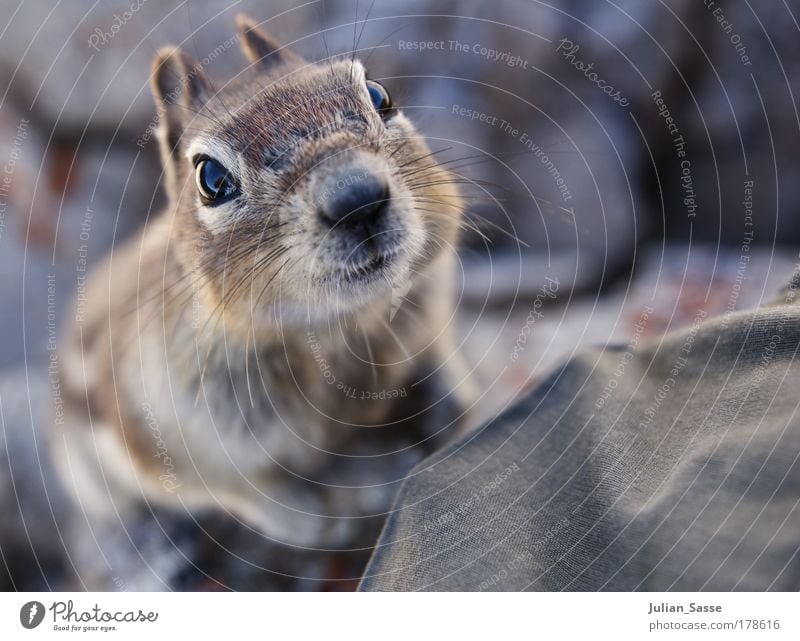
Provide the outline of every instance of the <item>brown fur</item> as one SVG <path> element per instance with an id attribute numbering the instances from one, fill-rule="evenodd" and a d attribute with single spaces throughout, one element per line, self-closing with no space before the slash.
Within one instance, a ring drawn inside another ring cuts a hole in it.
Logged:
<path id="1" fill-rule="evenodd" d="M 111 511 L 144 500 L 178 508 L 223 508 L 278 540 L 300 545 L 349 545 L 373 530 L 408 467 L 452 433 L 463 412 L 466 377 L 454 367 L 452 269 L 461 205 L 455 186 L 401 111 L 384 121 L 368 101 L 361 65 L 345 60 L 308 64 L 259 32 L 251 20 L 239 18 L 240 38 L 252 65 L 229 83 L 215 85 L 188 55 L 173 48 L 158 53 L 152 78 L 161 123 L 160 142 L 170 206 L 136 238 L 117 249 L 91 275 L 85 318 L 69 329 L 65 387 L 70 398 L 68 422 L 54 433 L 62 475 L 86 510 Z M 314 213 L 320 190 L 343 166 L 383 173 L 392 186 L 390 224 L 382 243 L 397 255 L 375 274 L 359 278 L 347 258 L 354 250 L 332 230 L 320 227 Z M 245 197 L 211 208 L 199 204 L 190 155 L 199 150 L 233 163 Z M 407 298 L 392 319 L 392 289 L 401 288 Z"/>

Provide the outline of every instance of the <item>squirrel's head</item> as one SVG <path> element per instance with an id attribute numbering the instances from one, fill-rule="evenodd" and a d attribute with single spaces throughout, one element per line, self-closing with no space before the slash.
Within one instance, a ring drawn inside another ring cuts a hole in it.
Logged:
<path id="1" fill-rule="evenodd" d="M 368 77 L 362 64 L 350 58 L 308 63 L 261 32 L 249 18 L 238 16 L 238 38 L 251 65 L 229 83 L 212 83 L 199 63 L 179 49 L 161 50 L 154 63 L 153 83 L 159 115 L 159 136 L 171 209 L 175 218 L 177 253 L 187 271 L 201 279 L 209 303 L 259 322 L 294 314 L 318 317 L 350 312 L 391 299 L 390 293 L 444 252 L 452 252 L 462 207 L 453 179 L 438 166 L 430 150 L 383 85 Z"/>

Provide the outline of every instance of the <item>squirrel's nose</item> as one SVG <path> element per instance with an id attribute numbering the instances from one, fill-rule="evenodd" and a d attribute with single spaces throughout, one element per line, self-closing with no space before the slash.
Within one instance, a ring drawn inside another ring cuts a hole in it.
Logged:
<path id="1" fill-rule="evenodd" d="M 339 174 L 336 180 L 329 183 L 320 201 L 319 214 L 322 220 L 332 227 L 337 226 L 355 227 L 366 226 L 377 221 L 388 208 L 390 193 L 389 187 L 385 180 L 373 173 Z"/>

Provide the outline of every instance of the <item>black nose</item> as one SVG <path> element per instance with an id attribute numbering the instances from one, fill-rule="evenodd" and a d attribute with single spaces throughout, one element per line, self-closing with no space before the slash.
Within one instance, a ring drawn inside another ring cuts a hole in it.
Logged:
<path id="1" fill-rule="evenodd" d="M 320 200 L 319 212 L 321 219 L 331 226 L 362 227 L 371 225 L 378 221 L 388 208 L 390 193 L 389 188 L 385 181 L 373 174 L 352 174 L 338 177 L 330 182 L 324 191 Z"/>

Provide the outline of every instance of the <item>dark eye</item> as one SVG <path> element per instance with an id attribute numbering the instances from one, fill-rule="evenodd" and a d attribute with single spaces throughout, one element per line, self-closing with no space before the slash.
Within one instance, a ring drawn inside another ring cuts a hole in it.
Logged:
<path id="1" fill-rule="evenodd" d="M 209 158 L 200 158 L 195 165 L 195 174 L 197 187 L 204 201 L 209 203 L 218 204 L 238 193 L 238 186 L 232 175 L 216 160 Z"/>
<path id="2" fill-rule="evenodd" d="M 374 108 L 383 116 L 388 115 L 392 108 L 392 103 L 390 95 L 383 85 L 373 80 L 367 80 L 366 85 Z"/>

